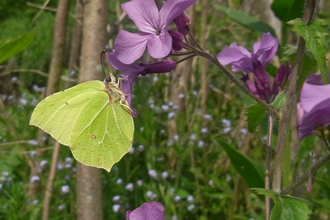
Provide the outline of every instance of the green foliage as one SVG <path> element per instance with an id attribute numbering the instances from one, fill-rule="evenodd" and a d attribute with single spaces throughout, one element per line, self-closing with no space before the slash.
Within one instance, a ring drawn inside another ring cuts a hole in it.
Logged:
<path id="1" fill-rule="evenodd" d="M 248 131 L 252 133 L 255 132 L 257 132 L 257 126 L 259 126 L 264 116 L 267 111 L 263 106 L 257 103 L 246 108 L 247 112 L 246 114 L 247 118 L 248 126 Z"/>
<path id="2" fill-rule="evenodd" d="M 5 40 L 0 41 L 0 52 L 1 56 L 0 57 L 0 64 L 4 61 L 25 49 L 31 42 L 34 36 L 35 32 L 33 31 L 27 33 L 17 37 Z"/>
<path id="3" fill-rule="evenodd" d="M 271 198 L 274 202 L 275 204 L 273 208 L 271 213 L 270 220 L 286 219 L 295 220 L 305 220 L 309 219 L 309 215 L 312 213 L 308 208 L 307 203 L 308 202 L 304 200 L 296 197 L 286 196 L 279 196 L 279 194 L 278 193 L 271 190 L 261 189 L 260 189 L 255 188 L 251 190 L 258 194 L 267 196 Z"/>
<path id="4" fill-rule="evenodd" d="M 271 6 L 272 9 L 277 17 L 283 22 L 287 22 L 293 19 L 298 18 L 302 18 L 304 3 L 306 2 L 303 0 L 274 0 Z"/>
<path id="5" fill-rule="evenodd" d="M 304 55 L 303 62 L 300 74 L 297 83 L 297 91 L 301 90 L 303 84 L 309 75 L 316 72 L 318 68 L 317 66 L 317 62 L 313 54 L 310 50 L 306 50 L 305 54 Z M 284 49 L 284 53 L 283 54 L 284 56 L 281 60 L 281 62 L 290 62 L 292 66 L 293 65 L 295 60 L 296 55 L 297 47 L 291 45 L 287 45 Z"/>
<path id="6" fill-rule="evenodd" d="M 283 107 L 284 107 L 286 100 L 286 96 L 284 91 L 281 92 L 276 96 L 274 101 L 270 104 L 274 109 L 278 110 Z"/>
<path id="7" fill-rule="evenodd" d="M 250 160 L 234 149 L 228 144 L 225 142 L 221 140 L 216 140 L 219 144 L 226 152 L 231 161 L 232 165 L 234 166 L 236 170 L 243 178 L 247 183 L 249 187 L 263 187 L 264 185 L 264 176 L 260 173 L 256 167 Z"/>
<path id="8" fill-rule="evenodd" d="M 216 9 L 223 12 L 235 21 L 242 25 L 243 26 L 251 30 L 256 31 L 262 33 L 270 32 L 275 38 L 276 36 L 276 34 L 274 29 L 266 23 L 254 17 L 248 15 L 242 12 L 229 8 L 219 5 L 214 5 L 215 9 Z"/>
<path id="9" fill-rule="evenodd" d="M 328 52 L 327 41 L 327 37 L 329 36 L 329 32 L 326 30 L 327 24 L 324 20 L 317 19 L 312 23 L 307 25 L 300 19 L 296 19 L 287 23 L 293 26 L 292 30 L 296 32 L 299 35 L 303 37 L 306 42 L 306 48 L 310 49 L 314 56 L 317 62 L 319 68 L 321 72 L 324 84 L 328 84 L 329 82 L 326 64 L 326 53 Z"/>

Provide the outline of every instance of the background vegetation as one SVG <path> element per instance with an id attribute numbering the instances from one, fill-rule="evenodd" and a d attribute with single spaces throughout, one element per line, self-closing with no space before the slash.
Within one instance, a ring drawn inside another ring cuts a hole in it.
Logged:
<path id="1" fill-rule="evenodd" d="M 203 63 L 202 57 L 184 64 L 191 68 L 184 87 L 177 84 L 178 76 L 184 71 L 178 68 L 175 72 L 141 77 L 136 82 L 133 92 L 134 96 L 133 104 L 138 113 L 138 117 L 134 119 L 135 129 L 133 148 L 126 156 L 113 167 L 110 173 L 102 170 L 102 186 L 104 219 L 125 219 L 125 210 L 132 210 L 144 203 L 153 200 L 163 203 L 166 209 L 166 219 L 264 219 L 265 214 L 264 198 L 251 192 L 245 177 L 240 175 L 232 164 L 227 153 L 229 149 L 234 149 L 249 158 L 258 170 L 262 173 L 265 154 L 267 119 L 263 122 L 257 133 L 247 133 L 246 108 L 253 102 L 233 85 L 224 75 L 211 65 Z M 30 116 L 37 103 L 43 99 L 48 77 L 39 73 L 49 73 L 55 16 L 57 1 L 51 0 L 44 11 L 33 21 L 34 17 L 41 10 L 22 0 L 0 0 L 0 40 L 18 36 L 33 29 L 35 33 L 33 41 L 24 51 L 8 60 L 0 66 L 0 91 L 1 99 L 4 104 L 1 108 L 0 121 L 0 219 L 40 219 L 45 191 L 52 159 L 53 141 L 50 137 L 44 137 L 47 145 L 41 149 L 37 142 L 38 129 L 29 125 Z M 230 43 L 235 42 L 251 50 L 253 43 L 260 39 L 262 33 L 246 27 L 214 7 L 214 4 L 223 5 L 249 14 L 269 23 L 275 20 L 274 16 L 265 16 L 262 8 L 250 9 L 247 4 L 258 4 L 259 1 L 213 1 L 199 1 L 189 13 L 194 17 L 192 28 L 198 39 L 205 40 L 205 46 L 211 53 L 216 54 Z M 76 219 L 76 163 L 68 147 L 61 146 L 56 175 L 54 182 L 50 210 L 50 219 Z M 308 169 L 310 151 L 314 151 L 318 157 L 324 153 L 324 149 L 314 135 L 298 143 L 293 131 L 291 140 L 292 150 L 286 152 L 284 186 L 288 186 L 295 177 Z M 308 193 L 304 184 L 292 194 L 311 201 L 309 207 L 313 212 L 310 219 L 330 219 L 330 191 L 329 176 L 330 164 L 326 164 L 316 175 L 312 192 Z M 69 68 L 70 47 L 74 21 L 75 1 L 72 1 L 67 32 L 66 54 L 62 76 L 68 77 L 72 72 Z M 118 8 L 120 1 L 109 1 L 109 25 L 113 26 L 121 12 Z M 278 30 L 287 31 L 282 37 L 282 41 L 296 45 L 296 36 L 288 30 L 285 24 L 278 21 Z M 323 1 L 319 15 L 329 21 L 329 4 Z M 132 22 L 126 18 L 118 27 L 127 29 L 132 28 Z M 31 176 L 31 166 L 30 161 L 38 164 L 38 174 Z M 116 34 L 112 34 L 106 47 L 111 48 Z M 28 191 L 32 184 L 36 189 L 33 194 Z M 44 1 L 34 0 L 33 4 L 42 5 Z M 59 90 L 64 90 L 66 83 L 64 79 Z M 145 56 L 141 62 L 148 62 L 151 58 Z M 280 63 L 275 61 L 272 66 L 278 67 Z M 202 77 L 204 71 L 208 72 L 206 78 Z M 282 58 L 281 48 L 277 57 Z M 229 146 L 227 150 L 223 148 L 224 143 Z M 277 143 L 275 132 L 273 142 Z M 205 10 L 207 15 L 203 21 Z"/>

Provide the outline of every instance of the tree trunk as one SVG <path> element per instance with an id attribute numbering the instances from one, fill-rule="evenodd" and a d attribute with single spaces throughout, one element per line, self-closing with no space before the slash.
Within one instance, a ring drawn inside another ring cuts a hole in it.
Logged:
<path id="1" fill-rule="evenodd" d="M 63 58 L 65 54 L 66 28 L 67 24 L 70 2 L 70 0 L 59 0 L 58 5 L 54 29 L 54 35 L 51 61 L 49 74 L 48 78 L 46 96 L 52 95 L 54 93 L 58 91 L 60 82 L 61 72 L 63 65 Z M 45 143 L 43 137 L 47 135 L 43 130 L 39 129 L 38 136 L 38 143 L 41 148 L 45 146 Z M 31 167 L 30 176 L 38 175 L 38 170 L 39 162 L 34 160 L 33 166 Z M 29 195 L 33 195 L 37 193 L 38 189 L 34 184 L 30 184 L 28 192 Z M 38 151 L 38 155 L 42 155 L 44 151 Z"/>
<path id="2" fill-rule="evenodd" d="M 81 57 L 81 61 L 79 81 L 80 83 L 91 80 L 102 80 L 104 77 L 101 66 L 100 55 L 106 44 L 106 34 L 108 0 L 94 0 L 92 1 L 85 1 L 84 9 L 83 34 Z M 101 170 L 96 168 L 86 166 L 78 163 L 77 168 L 78 175 L 77 176 L 77 210 L 78 220 L 99 220 L 103 219 L 102 204 Z"/>
<path id="3" fill-rule="evenodd" d="M 69 76 L 67 76 L 71 79 L 77 79 L 78 74 L 79 70 L 79 58 L 81 50 L 82 35 L 83 15 L 83 5 L 81 1 L 77 0 L 76 2 L 75 13 L 75 19 L 71 40 L 71 45 L 69 63 Z M 75 85 L 77 83 L 73 81 L 67 81 L 65 87 L 69 88 Z"/>

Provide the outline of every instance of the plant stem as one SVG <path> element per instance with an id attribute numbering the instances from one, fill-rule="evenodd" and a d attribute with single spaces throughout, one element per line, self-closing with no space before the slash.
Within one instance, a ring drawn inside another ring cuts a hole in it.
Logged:
<path id="1" fill-rule="evenodd" d="M 272 148 L 271 147 L 272 140 L 273 124 L 273 117 L 271 113 L 269 113 L 269 116 L 268 120 L 269 124 L 268 129 L 268 142 L 266 148 L 266 152 L 265 171 L 265 189 L 270 189 L 270 170 L 271 152 Z M 270 212 L 271 208 L 270 203 L 270 199 L 267 195 L 265 198 L 266 204 L 266 220 L 269 220 L 270 216 Z"/>
<path id="2" fill-rule="evenodd" d="M 273 190 L 279 192 L 281 189 L 282 171 L 283 157 L 286 140 L 288 132 L 288 128 L 292 117 L 291 114 L 293 107 L 296 107 L 297 93 L 296 88 L 296 84 L 298 79 L 298 75 L 300 71 L 302 65 L 305 49 L 305 42 L 303 38 L 299 37 L 297 52 L 289 86 L 287 90 L 287 99 L 284 107 L 283 114 L 283 118 L 280 122 L 278 133 L 278 137 L 277 141 L 276 152 L 274 160 L 274 167 L 272 187 Z M 303 21 L 307 24 L 311 22 L 315 16 L 316 0 L 307 0 L 305 5 L 304 12 Z"/>
<path id="3" fill-rule="evenodd" d="M 49 210 L 50 205 L 53 187 L 53 184 L 55 177 L 57 166 L 58 156 L 59 158 L 60 143 L 57 141 L 56 140 L 54 149 L 53 151 L 52 162 L 48 180 L 46 188 L 45 193 L 43 204 L 43 209 L 42 216 L 43 220 L 48 220 L 49 218 L 49 214 L 50 208 Z"/>
<path id="4" fill-rule="evenodd" d="M 284 190 L 280 192 L 280 196 L 283 196 L 287 194 L 291 191 L 297 187 L 311 175 L 312 175 L 321 167 L 325 164 L 330 161 L 330 152 L 324 156 L 324 157 L 312 166 L 310 170 L 309 170 L 304 174 L 300 177 L 292 184 L 287 188 Z"/>

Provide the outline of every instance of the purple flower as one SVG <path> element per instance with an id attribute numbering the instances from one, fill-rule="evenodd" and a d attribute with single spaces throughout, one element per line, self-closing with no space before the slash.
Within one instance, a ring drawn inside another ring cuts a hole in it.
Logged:
<path id="1" fill-rule="evenodd" d="M 132 116 L 137 118 L 137 114 L 132 105 L 132 91 L 135 80 L 139 75 L 146 75 L 152 73 L 162 73 L 169 72 L 176 68 L 176 64 L 174 61 L 170 60 L 159 61 L 149 64 L 145 64 L 143 63 L 137 64 L 134 63 L 126 65 L 116 58 L 115 52 L 111 52 L 108 56 L 109 62 L 114 68 L 123 72 L 120 76 L 121 80 L 120 85 L 121 83 L 121 89 L 126 96 L 126 99 L 132 111 L 133 111 Z"/>
<path id="2" fill-rule="evenodd" d="M 233 43 L 226 49 L 222 50 L 217 57 L 219 62 L 223 65 L 227 65 L 231 64 L 233 72 L 245 71 L 245 72 L 254 74 L 254 82 L 250 79 L 248 75 L 244 74 L 241 79 L 254 94 L 258 95 L 260 99 L 266 100 L 267 102 L 271 102 L 274 96 L 276 96 L 281 88 L 283 87 L 287 78 L 291 71 L 289 64 L 286 64 L 280 67 L 274 81 L 273 88 L 271 88 L 269 76 L 264 68 L 275 55 L 278 47 L 277 39 L 268 33 L 263 33 L 261 41 L 254 44 L 252 53 L 248 51 L 243 47 Z"/>
<path id="3" fill-rule="evenodd" d="M 132 211 L 128 210 L 126 214 L 126 220 L 164 220 L 164 214 L 165 210 L 163 205 L 161 203 L 154 201 L 150 201 L 152 202 L 142 204 L 140 207 Z"/>
<path id="4" fill-rule="evenodd" d="M 299 139 L 312 135 L 314 129 L 320 126 L 326 126 L 330 125 L 330 84 L 324 85 L 322 81 L 321 75 L 312 74 L 312 75 L 308 77 L 306 81 L 303 85 L 300 97 L 300 103 L 297 104 L 297 131 Z"/>
<path id="5" fill-rule="evenodd" d="M 119 33 L 115 41 L 116 55 L 121 62 L 125 64 L 131 64 L 141 57 L 147 46 L 148 48 L 148 52 L 152 57 L 157 59 L 165 57 L 171 52 L 172 46 L 172 38 L 168 31 L 168 24 L 190 6 L 196 2 L 196 0 L 166 0 L 159 12 L 154 0 L 132 0 L 121 5 L 126 14 L 130 17 L 141 32 L 139 33 L 132 33 L 122 30 Z"/>
<path id="6" fill-rule="evenodd" d="M 254 72 L 253 64 L 258 64 L 258 60 L 263 67 L 267 66 L 270 60 L 275 56 L 278 46 L 277 39 L 273 37 L 270 33 L 263 33 L 261 41 L 254 44 L 252 53 L 247 50 L 241 46 L 237 46 L 237 43 L 232 43 L 228 48 L 223 50 L 218 54 L 217 58 L 219 62 L 223 65 L 227 65 L 232 64 L 232 72 L 238 72 L 243 70 L 247 72 Z"/>

